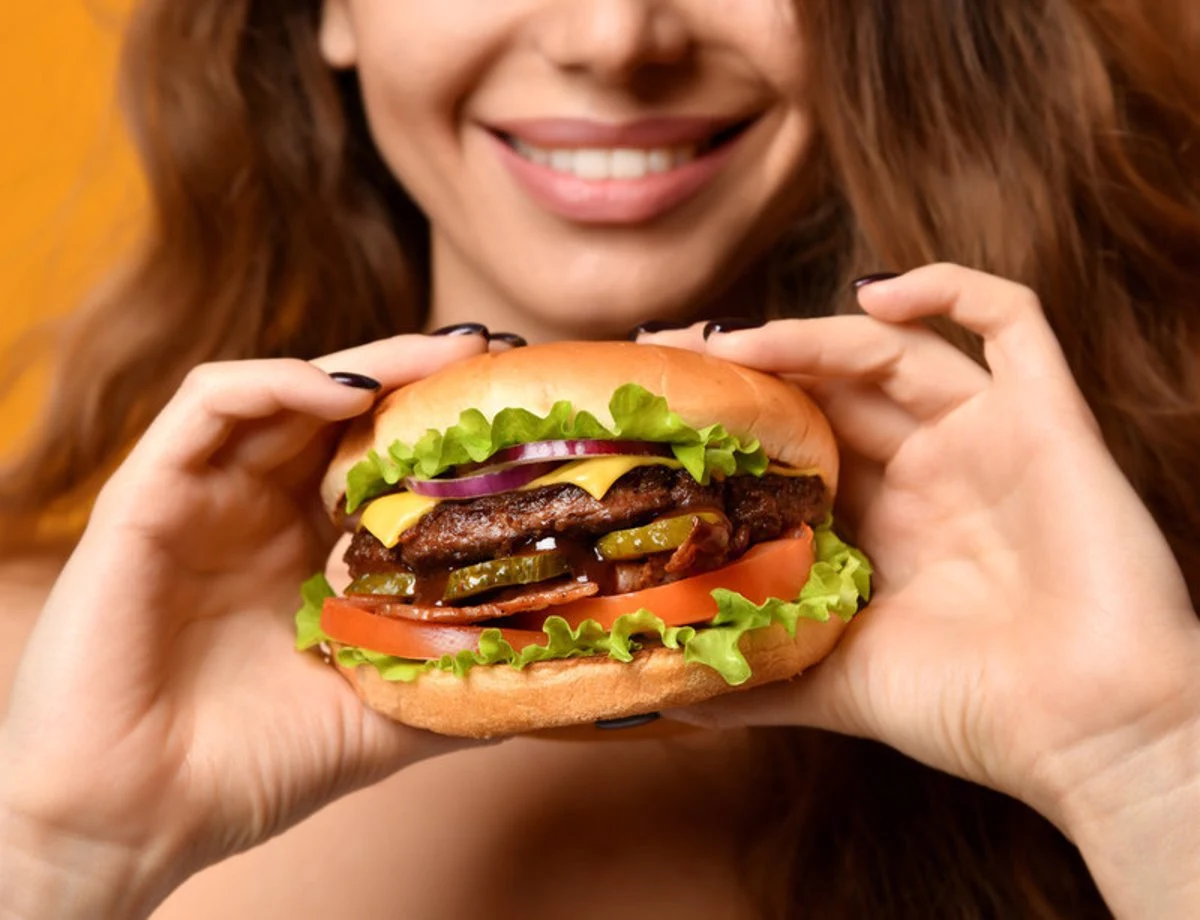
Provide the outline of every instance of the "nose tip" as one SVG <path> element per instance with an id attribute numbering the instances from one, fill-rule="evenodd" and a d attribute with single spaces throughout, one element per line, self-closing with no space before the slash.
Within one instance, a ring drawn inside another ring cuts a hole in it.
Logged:
<path id="1" fill-rule="evenodd" d="M 614 80 L 624 79 L 646 67 L 676 64 L 686 57 L 691 43 L 686 23 L 673 6 L 654 0 L 572 0 L 557 5 L 544 29 L 541 44 L 542 52 L 557 66 L 565 69 L 586 70 L 603 79 Z"/>

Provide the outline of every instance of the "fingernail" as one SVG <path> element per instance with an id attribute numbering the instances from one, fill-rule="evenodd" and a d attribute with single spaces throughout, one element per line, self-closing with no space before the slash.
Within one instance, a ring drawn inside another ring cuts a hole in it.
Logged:
<path id="1" fill-rule="evenodd" d="M 508 332 L 500 332 L 496 333 L 487 333 L 488 342 L 500 342 L 509 345 L 514 348 L 526 347 L 529 343 L 525 338 L 517 334 Z"/>
<path id="2" fill-rule="evenodd" d="M 730 317 L 713 320 L 705 324 L 703 331 L 703 338 L 707 340 L 715 333 L 725 333 L 757 328 L 763 325 L 763 321 L 736 317 Z"/>
<path id="3" fill-rule="evenodd" d="M 334 372 L 329 374 L 330 378 L 334 381 L 345 386 L 362 390 L 375 391 L 381 389 L 381 383 L 377 380 L 368 376 L 351 372 Z"/>
<path id="4" fill-rule="evenodd" d="M 442 327 L 432 332 L 431 335 L 442 336 L 455 336 L 480 335 L 487 337 L 489 334 L 487 327 L 479 323 L 473 322 L 463 322 Z"/>
<path id="5" fill-rule="evenodd" d="M 868 285 L 879 282 L 890 280 L 899 277 L 899 273 L 889 272 L 880 272 L 865 275 L 855 279 L 852 283 L 853 289 L 857 291 Z"/>
<path id="6" fill-rule="evenodd" d="M 595 726 L 602 730 L 617 730 L 637 727 L 658 720 L 661 716 L 658 711 L 621 718 L 595 721 Z"/>
<path id="7" fill-rule="evenodd" d="M 680 329 L 688 325 L 688 323 L 680 322 L 656 320 L 651 319 L 641 324 L 636 327 L 627 334 L 627 338 L 631 341 L 636 341 L 639 336 L 643 334 L 649 334 Z"/>

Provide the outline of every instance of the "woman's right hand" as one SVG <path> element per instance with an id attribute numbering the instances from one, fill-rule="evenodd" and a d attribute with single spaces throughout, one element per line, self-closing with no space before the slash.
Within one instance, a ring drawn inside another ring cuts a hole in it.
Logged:
<path id="1" fill-rule="evenodd" d="M 302 580 L 322 568 L 335 536 L 316 492 L 341 422 L 371 408 L 375 391 L 337 383 L 329 373 L 354 371 L 393 388 L 488 348 L 483 335 L 397 337 L 314 361 L 262 360 L 204 365 L 193 372 L 102 490 L 85 533 L 51 593 L 20 665 L 0 739 L 0 875 L 20 867 L 25 903 L 14 906 L 15 887 L 0 883 L 0 914 L 123 916 L 146 913 L 190 872 L 276 835 L 333 799 L 418 760 L 450 750 L 458 743 L 390 722 L 363 707 L 332 668 L 293 649 L 292 618 Z"/>

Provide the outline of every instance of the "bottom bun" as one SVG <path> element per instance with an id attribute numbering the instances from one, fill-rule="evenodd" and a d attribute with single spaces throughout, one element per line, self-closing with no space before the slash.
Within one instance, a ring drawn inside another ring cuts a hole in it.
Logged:
<path id="1" fill-rule="evenodd" d="M 827 622 L 801 621 L 794 640 L 780 624 L 746 633 L 740 645 L 753 673 L 748 681 L 733 688 L 714 670 L 705 665 L 685 662 L 681 651 L 659 647 L 638 652 L 631 662 L 623 663 L 605 657 L 538 662 L 520 670 L 503 665 L 473 667 L 462 679 L 446 671 L 429 671 L 410 683 L 385 681 L 374 667 L 339 668 L 365 704 L 396 721 L 442 734 L 478 738 L 504 736 L 623 717 L 694 704 L 724 693 L 793 677 L 825 657 L 837 643 L 847 624 L 835 616 Z"/>

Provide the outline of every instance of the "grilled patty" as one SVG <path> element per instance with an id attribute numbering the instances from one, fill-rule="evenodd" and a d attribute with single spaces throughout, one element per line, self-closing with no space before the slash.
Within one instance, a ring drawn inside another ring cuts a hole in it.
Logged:
<path id="1" fill-rule="evenodd" d="M 354 578 L 370 573 L 402 570 L 428 575 L 477 562 L 515 554 L 550 536 L 589 540 L 614 530 L 644 525 L 669 512 L 706 509 L 722 511 L 733 525 L 727 558 L 734 558 L 754 543 L 775 539 L 798 524 L 818 524 L 827 512 L 824 489 L 819 477 L 739 476 L 705 486 L 696 482 L 687 471 L 644 465 L 622 476 L 599 501 L 575 485 L 556 485 L 440 504 L 402 535 L 396 547 L 386 549 L 369 531 L 359 528 L 344 557 Z"/>

